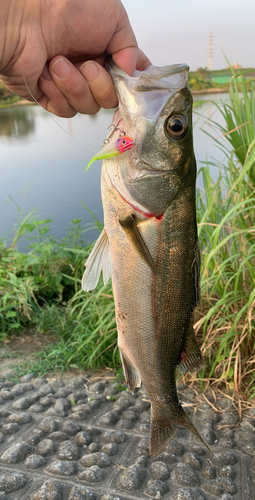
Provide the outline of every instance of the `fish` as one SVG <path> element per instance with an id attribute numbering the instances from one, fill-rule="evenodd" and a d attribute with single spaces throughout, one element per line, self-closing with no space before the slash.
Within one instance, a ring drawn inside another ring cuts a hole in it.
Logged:
<path id="1" fill-rule="evenodd" d="M 150 450 L 151 457 L 156 457 L 163 451 L 181 425 L 186 427 L 210 450 L 179 402 L 176 384 L 176 368 L 183 374 L 199 370 L 204 366 L 202 355 L 193 328 L 193 314 L 200 297 L 200 256 L 197 230 L 195 197 L 196 163 L 193 146 L 192 127 L 192 97 L 187 84 L 189 67 L 184 63 L 162 67 L 151 66 L 145 71 L 136 71 L 131 78 L 110 59 L 107 68 L 113 80 L 120 106 L 115 110 L 109 135 L 99 154 L 104 159 L 102 167 L 101 188 L 104 213 L 104 228 L 88 259 L 82 281 L 82 288 L 87 291 L 95 289 L 102 271 L 105 284 L 112 277 L 118 335 L 118 344 L 126 382 L 132 393 L 143 384 L 151 403 Z M 116 143 L 122 137 L 129 137 L 132 143 L 130 148 L 116 154 Z M 109 149 L 114 154 L 109 158 Z"/>

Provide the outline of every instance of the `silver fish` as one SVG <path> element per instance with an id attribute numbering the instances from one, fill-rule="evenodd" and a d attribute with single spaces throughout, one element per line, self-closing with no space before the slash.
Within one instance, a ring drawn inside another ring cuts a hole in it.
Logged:
<path id="1" fill-rule="evenodd" d="M 196 164 L 193 148 L 192 127 L 192 98 L 187 85 L 188 66 L 177 65 L 160 68 L 151 66 L 144 72 L 136 72 L 131 78 L 110 61 L 108 67 L 114 83 L 119 100 L 119 108 L 115 111 L 109 135 L 99 155 L 104 158 L 104 147 L 107 155 L 102 168 L 102 195 L 104 211 L 104 228 L 87 262 L 82 284 L 84 290 L 92 290 L 96 286 L 102 269 L 105 284 L 112 275 L 118 333 L 118 341 L 126 382 L 132 392 L 143 383 L 151 402 L 151 422 L 150 453 L 153 458 L 162 451 L 180 425 L 190 430 L 206 445 L 180 404 L 177 395 L 175 375 L 177 366 L 182 373 L 199 370 L 204 364 L 192 326 L 193 312 L 199 300 L 199 279 L 200 261 L 197 232 L 195 198 Z M 130 138 L 130 148 L 124 152 L 117 151 L 116 144 L 120 137 Z"/>

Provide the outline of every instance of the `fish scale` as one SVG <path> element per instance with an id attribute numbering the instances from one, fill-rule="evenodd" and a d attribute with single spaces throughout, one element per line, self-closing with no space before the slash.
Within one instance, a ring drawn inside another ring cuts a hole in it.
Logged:
<path id="1" fill-rule="evenodd" d="M 116 141 L 116 122 L 122 118 L 126 132 L 134 141 L 132 149 L 103 161 L 101 186 L 104 215 L 104 230 L 89 259 L 83 279 L 83 288 L 89 290 L 96 286 L 100 269 L 105 269 L 111 261 L 111 272 L 115 304 L 119 347 L 126 381 L 132 391 L 143 383 L 151 403 L 151 424 L 150 453 L 152 457 L 157 456 L 171 439 L 180 424 L 189 429 L 206 445 L 179 403 L 175 379 L 176 367 L 183 373 L 200 369 L 204 365 L 192 326 L 193 314 L 199 295 L 199 255 L 197 233 L 195 198 L 196 164 L 193 148 L 192 129 L 192 98 L 182 73 L 188 69 L 184 67 L 148 68 L 149 77 L 137 71 L 132 79 L 110 61 L 109 68 L 119 99 L 119 109 L 113 117 L 114 132 L 111 136 L 111 141 Z M 158 84 L 162 78 L 165 85 Z"/>

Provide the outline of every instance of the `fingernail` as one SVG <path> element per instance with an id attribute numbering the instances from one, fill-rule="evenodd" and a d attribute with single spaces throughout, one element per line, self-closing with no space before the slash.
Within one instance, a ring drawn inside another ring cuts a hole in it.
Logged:
<path id="1" fill-rule="evenodd" d="M 98 76 L 99 72 L 97 65 L 93 62 L 90 61 L 83 64 L 80 69 L 83 75 L 86 79 L 87 81 L 91 81 L 95 79 Z"/>
<path id="2" fill-rule="evenodd" d="M 67 60 L 63 58 L 61 58 L 54 63 L 51 69 L 55 74 L 57 76 L 60 78 L 64 78 L 68 76 L 70 72 L 70 66 Z"/>
<path id="3" fill-rule="evenodd" d="M 41 75 L 45 80 L 49 81 L 51 80 L 51 76 L 49 70 L 48 65 L 47 63 L 44 67 L 44 68 Z"/>

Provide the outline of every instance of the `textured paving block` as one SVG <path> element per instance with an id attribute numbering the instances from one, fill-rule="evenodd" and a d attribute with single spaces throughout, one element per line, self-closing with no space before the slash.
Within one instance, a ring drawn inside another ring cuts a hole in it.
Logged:
<path id="1" fill-rule="evenodd" d="M 229 400 L 220 399 L 212 404 L 219 407 L 217 412 L 207 403 L 200 403 L 196 412 L 190 409 L 190 401 L 195 401 L 196 393 L 182 385 L 181 401 L 188 404 L 190 417 L 200 432 L 207 437 L 212 449 L 213 455 L 187 430 L 180 428 L 173 439 L 158 457 L 151 459 L 149 453 L 150 404 L 143 389 L 138 390 L 134 395 L 128 390 L 118 392 L 118 383 L 111 384 L 105 379 L 88 384 L 88 379 L 77 377 L 67 381 L 33 378 L 33 374 L 28 374 L 17 382 L 0 380 L 0 500 L 135 500 L 152 498 L 170 500 L 254 500 L 255 416 L 255 410 L 250 410 L 240 424 L 238 415 Z"/>

